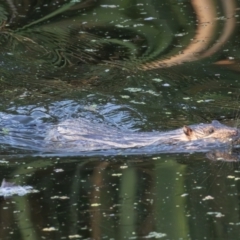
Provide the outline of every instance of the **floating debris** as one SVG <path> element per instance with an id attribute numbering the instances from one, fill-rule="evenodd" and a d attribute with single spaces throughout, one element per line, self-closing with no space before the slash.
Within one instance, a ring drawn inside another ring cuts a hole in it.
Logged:
<path id="1" fill-rule="evenodd" d="M 64 172 L 64 170 L 62 169 L 54 169 L 54 172 L 59 173 L 60 172 Z"/>
<path id="2" fill-rule="evenodd" d="M 40 191 L 33 189 L 33 187 L 31 186 L 25 186 L 15 185 L 15 183 L 13 183 L 7 182 L 4 178 L 3 180 L 0 189 L 0 196 L 6 197 L 10 197 L 14 195 L 22 196 L 27 194 L 30 193 L 36 193 Z"/>
<path id="3" fill-rule="evenodd" d="M 118 8 L 120 6 L 118 5 L 99 5 L 103 8 Z"/>
<path id="4" fill-rule="evenodd" d="M 149 18 L 144 18 L 145 21 L 155 20 L 157 18 L 151 17 L 147 17 Z"/>
<path id="5" fill-rule="evenodd" d="M 155 78 L 151 80 L 154 80 L 152 81 L 158 82 L 162 82 L 163 80 L 159 78 Z"/>
<path id="6" fill-rule="evenodd" d="M 209 195 L 205 197 L 201 200 L 205 201 L 208 200 L 213 200 L 215 198 Z"/>
<path id="7" fill-rule="evenodd" d="M 119 167 L 121 168 L 119 169 L 125 169 L 129 167 L 127 165 L 123 165 Z"/>
<path id="8" fill-rule="evenodd" d="M 148 235 L 143 237 L 144 238 L 162 238 L 167 236 L 167 234 L 163 233 L 154 232 L 150 232 Z"/>
<path id="9" fill-rule="evenodd" d="M 54 196 L 50 198 L 53 199 L 58 199 L 65 200 L 70 198 L 67 196 Z"/>
<path id="10" fill-rule="evenodd" d="M 92 202 L 91 207 L 97 207 L 101 205 L 100 203 L 93 203 Z"/>
<path id="11" fill-rule="evenodd" d="M 121 95 L 120 94 L 121 98 L 128 99 L 131 97 L 127 95 Z"/>
<path id="12" fill-rule="evenodd" d="M 147 104 L 144 102 L 138 102 L 134 100 L 130 101 L 131 103 L 138 104 Z"/>
<path id="13" fill-rule="evenodd" d="M 8 164 L 9 162 L 10 161 L 1 160 L 0 161 L 0 165 L 1 163 Z"/>
<path id="14" fill-rule="evenodd" d="M 118 177 L 122 176 L 122 173 L 113 173 L 112 176 L 117 176 Z"/>
<path id="15" fill-rule="evenodd" d="M 76 234 L 74 235 L 69 235 L 69 237 L 68 235 L 69 239 L 80 238 L 83 236 Z"/>
<path id="16" fill-rule="evenodd" d="M 42 231 L 48 231 L 48 232 L 52 231 L 56 231 L 59 230 L 54 227 L 50 227 L 48 228 L 43 228 Z"/>
<path id="17" fill-rule="evenodd" d="M 220 212 L 207 212 L 208 215 L 212 215 L 216 217 L 216 218 L 220 218 L 226 216 Z"/>

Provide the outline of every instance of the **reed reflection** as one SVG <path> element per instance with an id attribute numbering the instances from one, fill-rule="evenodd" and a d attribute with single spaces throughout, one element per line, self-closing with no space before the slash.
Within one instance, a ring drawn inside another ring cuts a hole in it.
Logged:
<path id="1" fill-rule="evenodd" d="M 205 161 L 203 155 L 175 156 L 160 155 L 155 157 L 118 157 L 114 159 L 103 159 L 93 158 L 85 160 L 67 158 L 61 159 L 38 160 L 33 163 L 32 158 L 25 159 L 25 164 L 13 164 L 5 176 L 19 181 L 35 187 L 40 192 L 21 196 L 15 196 L 1 200 L 1 222 L 4 226 L 0 232 L 1 239 L 12 236 L 22 239 L 30 235 L 38 239 L 42 237 L 57 239 L 64 237 L 78 237 L 95 239 L 110 238 L 155 237 L 162 237 L 166 236 L 172 239 L 176 239 L 180 236 L 183 238 L 189 236 L 193 238 L 200 236 L 196 226 L 206 229 L 201 234 L 208 238 L 213 234 L 220 237 L 218 229 L 224 230 L 226 222 L 237 223 L 238 214 L 234 209 L 238 207 L 238 181 L 228 176 L 239 177 L 239 164 Z M 235 230 L 229 228 L 229 232 L 223 235 L 227 237 L 235 235 Z M 210 221 L 215 221 L 214 225 L 210 230 L 208 226 Z M 21 176 L 16 178 L 16 173 Z M 228 204 L 231 199 L 232 205 Z"/>

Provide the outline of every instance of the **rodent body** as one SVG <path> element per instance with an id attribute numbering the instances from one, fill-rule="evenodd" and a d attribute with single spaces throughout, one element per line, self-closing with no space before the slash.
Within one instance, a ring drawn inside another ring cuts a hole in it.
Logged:
<path id="1" fill-rule="evenodd" d="M 210 124 L 199 124 L 188 126 L 184 126 L 183 128 L 175 130 L 163 132 L 139 132 L 123 131 L 113 127 L 102 124 L 94 124 L 84 119 L 68 119 L 54 126 L 47 134 L 45 140 L 49 149 L 58 149 L 64 151 L 89 151 L 109 149 L 120 149 L 152 147 L 158 148 L 157 152 L 168 152 L 166 151 L 181 152 L 185 146 L 186 150 L 198 150 L 206 148 L 200 144 L 206 145 L 208 144 L 217 147 L 222 144 L 225 144 L 239 136 L 239 132 L 236 128 L 232 128 L 222 124 L 218 121 L 214 121 Z"/>
<path id="2" fill-rule="evenodd" d="M 42 153 L 55 153 L 60 155 L 65 153 L 82 154 L 87 154 L 91 152 L 103 150 L 105 154 L 118 154 L 122 152 L 129 154 L 143 154 L 185 152 L 206 152 L 210 150 L 229 147 L 234 140 L 239 140 L 240 132 L 235 128 L 229 127 L 217 121 L 213 121 L 209 124 L 202 123 L 188 126 L 175 130 L 163 132 L 135 132 L 128 130 L 122 130 L 106 124 L 94 123 L 83 118 L 71 119 L 66 120 L 54 125 L 45 123 L 37 124 L 30 117 L 22 116 L 14 117 L 10 116 L 2 119 L 0 129 L 0 143 L 2 147 L 6 145 L 19 149 L 38 151 Z M 104 150 L 110 150 L 107 152 Z"/>

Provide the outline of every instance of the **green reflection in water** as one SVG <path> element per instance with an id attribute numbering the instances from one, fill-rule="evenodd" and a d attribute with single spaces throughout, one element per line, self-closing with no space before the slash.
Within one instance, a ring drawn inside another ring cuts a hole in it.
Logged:
<path id="1" fill-rule="evenodd" d="M 180 196 L 186 191 L 184 187 L 184 181 L 186 177 L 186 170 L 187 166 L 178 164 L 175 159 L 168 159 L 168 161 L 160 168 L 155 169 L 156 187 L 155 212 L 154 216 L 158 219 L 157 226 L 158 232 L 168 233 L 167 237 L 171 239 L 183 238 L 188 238 L 189 228 L 186 216 L 185 205 L 186 205 L 184 197 Z M 174 226 L 173 231 L 169 231 L 170 226 Z"/>
<path id="2" fill-rule="evenodd" d="M 206 159 L 203 155 L 159 155 L 155 157 L 120 157 L 113 159 L 85 158 L 45 159 L 28 158 L 24 159 L 25 164 L 15 163 L 15 159 L 9 160 L 8 173 L 2 168 L 2 175 L 8 179 L 21 179 L 22 183 L 32 185 L 41 192 L 34 194 L 30 194 L 23 197 L 15 197 L 1 201 L 2 208 L 7 201 L 12 203 L 3 211 L 11 216 L 4 223 L 13 226 L 14 234 L 22 234 L 17 238 L 24 239 L 29 234 L 36 239 L 40 236 L 51 236 L 51 240 L 78 234 L 85 238 L 89 237 L 96 239 L 105 237 L 122 239 L 127 237 L 132 238 L 147 237 L 152 238 L 165 236 L 170 239 L 189 238 L 211 239 L 212 234 L 219 238 L 223 234 L 226 239 L 238 239 L 233 236 L 238 228 L 238 214 L 236 210 L 239 204 L 238 193 L 239 164 L 215 162 Z M 52 232 L 46 232 L 41 230 L 52 227 Z M 57 173 L 56 169 L 63 169 Z M 228 231 L 223 230 L 227 227 Z"/>
<path id="3" fill-rule="evenodd" d="M 120 227 L 119 232 L 119 239 L 123 239 L 130 238 L 135 235 L 134 234 L 136 230 L 135 226 L 137 214 L 135 208 L 136 210 L 136 204 L 138 204 L 138 199 L 136 199 L 136 194 L 139 187 L 139 184 L 137 178 L 137 173 L 135 168 L 129 168 L 124 171 L 124 173 L 122 177 L 121 176 L 120 191 L 119 197 L 121 200 L 121 205 L 119 211 L 120 216 L 119 223 Z"/>
<path id="4" fill-rule="evenodd" d="M 135 106 L 149 116 L 150 120 L 161 119 L 158 125 L 166 125 L 166 122 L 177 120 L 173 125 L 179 127 L 179 121 L 197 122 L 223 118 L 233 118 L 238 105 L 237 97 L 239 93 L 238 72 L 238 43 L 237 22 L 238 16 L 236 12 L 240 1 L 229 0 L 227 5 L 221 1 L 207 1 L 208 11 L 202 11 L 207 3 L 203 2 L 189 1 L 152 2 L 118 1 L 113 4 L 106 1 L 95 2 L 91 1 L 73 2 L 60 1 L 56 4 L 53 0 L 46 6 L 44 1 L 39 1 L 36 8 L 35 2 L 24 8 L 12 0 L 1 4 L 2 14 L 1 41 L 2 55 L 0 88 L 2 97 L 1 108 L 5 110 L 10 102 L 21 105 L 32 103 L 60 100 L 64 98 L 78 99 L 82 97 L 84 90 L 93 93 L 99 92 L 109 94 L 106 98 L 113 96 L 123 102 Z M 132 94 L 127 89 L 137 88 L 141 90 Z"/>
<path id="5" fill-rule="evenodd" d="M 240 173 L 238 163 L 214 162 L 207 160 L 203 154 L 187 155 L 160 155 L 153 157 L 118 157 L 114 159 L 84 158 L 42 159 L 26 158 L 21 162 L 16 163 L 16 159 L 7 159 L 9 163 L 8 167 L 1 167 L 2 176 L 12 180 L 16 179 L 21 180 L 21 183 L 31 185 L 41 192 L 27 195 L 23 197 L 14 197 L 0 201 L 2 208 L 6 202 L 11 202 L 7 209 L 1 210 L 9 215 L 8 220 L 4 220 L 5 224 L 13 226 L 14 234 L 21 234 L 23 240 L 29 234 L 36 239 L 40 236 L 51 236 L 51 240 L 78 234 L 85 238 L 89 237 L 96 239 L 105 237 L 122 239 L 127 237 L 132 238 L 161 236 L 173 239 L 186 238 L 204 238 L 211 239 L 212 234 L 220 238 L 222 234 L 226 239 L 238 239 L 234 235 L 238 227 L 238 209 L 239 201 L 238 197 Z M 46 232 L 41 230 L 53 227 L 53 232 Z M 227 227 L 228 231 L 223 230 Z"/>

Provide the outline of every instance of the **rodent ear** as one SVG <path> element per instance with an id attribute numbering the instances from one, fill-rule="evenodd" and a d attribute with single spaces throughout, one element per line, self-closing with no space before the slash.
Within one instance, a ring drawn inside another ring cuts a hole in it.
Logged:
<path id="1" fill-rule="evenodd" d="M 184 134 L 188 137 L 190 137 L 192 135 L 193 131 L 191 128 L 185 125 L 184 124 L 183 130 Z"/>

